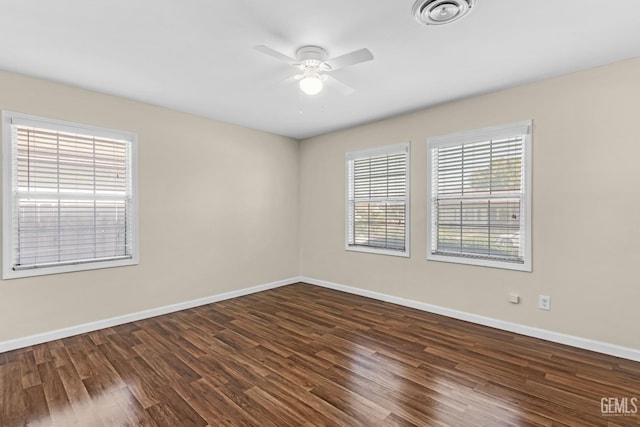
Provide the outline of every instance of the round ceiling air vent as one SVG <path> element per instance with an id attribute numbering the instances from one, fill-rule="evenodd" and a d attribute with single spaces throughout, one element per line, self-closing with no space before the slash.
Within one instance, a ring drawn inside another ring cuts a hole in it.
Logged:
<path id="1" fill-rule="evenodd" d="M 420 23 L 430 25 L 440 25 L 452 22 L 461 18 L 465 15 L 477 4 L 477 0 L 417 0 L 412 9 L 413 17 Z"/>

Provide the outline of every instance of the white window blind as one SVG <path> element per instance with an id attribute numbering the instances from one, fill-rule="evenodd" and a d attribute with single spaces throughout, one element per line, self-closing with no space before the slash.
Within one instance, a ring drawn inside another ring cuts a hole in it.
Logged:
<path id="1" fill-rule="evenodd" d="M 530 269 L 529 214 L 527 144 L 531 126 L 507 126 L 506 133 L 504 128 L 495 129 L 496 138 L 492 138 L 490 130 L 483 130 L 476 137 L 466 134 L 433 140 L 429 142 L 430 204 L 430 229 L 428 258 L 435 259 L 471 263 L 517 269 Z M 483 264 L 484 261 L 494 261 L 494 264 Z"/>
<path id="2" fill-rule="evenodd" d="M 10 125 L 10 154 L 11 158 L 9 230 L 8 243 L 10 254 L 9 260 L 12 271 L 18 271 L 124 260 L 132 260 L 134 256 L 134 219 L 132 157 L 132 139 L 92 134 L 90 128 L 72 128 L 53 122 L 48 127 L 47 122 L 33 122 L 13 118 Z"/>
<path id="3" fill-rule="evenodd" d="M 347 154 L 347 249 L 362 250 L 400 255 L 408 253 L 407 245 L 408 235 L 407 229 L 408 203 L 408 144 L 400 144 L 376 149 Z"/>

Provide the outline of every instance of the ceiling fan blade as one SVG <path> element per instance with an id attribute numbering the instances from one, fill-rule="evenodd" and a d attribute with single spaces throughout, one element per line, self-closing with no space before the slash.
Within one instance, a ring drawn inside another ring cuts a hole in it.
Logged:
<path id="1" fill-rule="evenodd" d="M 300 79 L 300 74 L 292 74 L 287 77 L 271 78 L 271 76 L 265 77 L 260 85 L 261 88 L 267 90 L 280 90 L 287 87 L 292 85 L 295 86 L 297 85 Z"/>
<path id="2" fill-rule="evenodd" d="M 355 91 L 355 89 L 340 80 L 336 78 L 332 75 L 328 75 L 325 83 L 328 89 L 335 90 L 345 96 L 352 95 Z"/>
<path id="3" fill-rule="evenodd" d="M 297 65 L 298 61 L 269 47 L 265 45 L 257 45 L 253 47 L 255 50 L 291 65 Z"/>
<path id="4" fill-rule="evenodd" d="M 342 68 L 360 63 L 369 61 L 375 58 L 373 55 L 368 49 L 364 48 L 327 60 L 323 64 L 328 66 L 330 70 L 336 70 Z"/>

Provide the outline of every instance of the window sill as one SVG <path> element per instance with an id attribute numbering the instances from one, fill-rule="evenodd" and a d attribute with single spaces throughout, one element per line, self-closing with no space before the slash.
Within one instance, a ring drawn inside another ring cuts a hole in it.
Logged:
<path id="1" fill-rule="evenodd" d="M 390 256 L 410 258 L 410 254 L 408 250 L 400 251 L 385 249 L 369 247 L 361 246 L 351 246 L 347 245 L 344 250 L 355 252 L 359 252 Z"/>
<path id="2" fill-rule="evenodd" d="M 86 263 L 55 266 L 20 270 L 14 270 L 11 268 L 4 269 L 2 277 L 3 280 L 30 277 L 65 273 L 91 270 L 118 267 L 138 265 L 139 263 L 136 257 L 133 258 L 109 261 L 103 261 Z"/>
<path id="3" fill-rule="evenodd" d="M 468 258 L 453 256 L 439 255 L 428 253 L 427 256 L 427 261 L 435 261 L 452 263 L 470 265 L 486 267 L 512 270 L 528 272 L 532 272 L 531 261 L 526 259 L 524 263 L 517 263 L 494 260 L 472 258 Z"/>

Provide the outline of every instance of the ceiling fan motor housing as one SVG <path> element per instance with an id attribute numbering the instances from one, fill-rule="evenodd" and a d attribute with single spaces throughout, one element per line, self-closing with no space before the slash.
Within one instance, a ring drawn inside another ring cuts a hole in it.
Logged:
<path id="1" fill-rule="evenodd" d="M 303 46 L 296 51 L 296 57 L 301 64 L 305 66 L 318 67 L 326 58 L 326 52 L 323 48 L 316 46 Z"/>
<path id="2" fill-rule="evenodd" d="M 470 10 L 476 6 L 478 0 L 417 0 L 412 9 L 412 13 L 414 17 L 419 23 L 429 25 L 441 25 L 453 22 L 465 16 Z"/>

